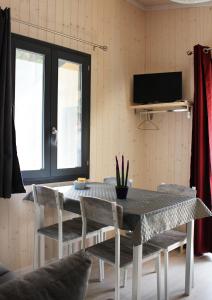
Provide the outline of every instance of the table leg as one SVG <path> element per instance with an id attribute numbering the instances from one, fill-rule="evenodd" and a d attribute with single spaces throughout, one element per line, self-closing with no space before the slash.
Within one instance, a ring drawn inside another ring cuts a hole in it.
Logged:
<path id="1" fill-rule="evenodd" d="M 133 265 L 132 284 L 132 300 L 141 300 L 141 288 L 142 270 L 142 258 L 143 244 L 136 246 L 133 247 Z"/>
<path id="2" fill-rule="evenodd" d="M 185 286 L 185 293 L 186 295 L 190 295 L 192 286 L 192 276 L 194 260 L 194 220 L 193 220 L 187 224 L 187 238 L 186 257 L 186 267 Z"/>

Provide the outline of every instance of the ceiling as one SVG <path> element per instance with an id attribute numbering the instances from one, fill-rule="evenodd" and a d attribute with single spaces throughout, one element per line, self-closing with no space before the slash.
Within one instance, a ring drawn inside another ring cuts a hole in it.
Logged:
<path id="1" fill-rule="evenodd" d="M 189 4 L 184 5 L 171 2 L 173 1 L 167 0 L 127 0 L 130 2 L 138 6 L 143 9 L 151 10 L 158 9 L 165 9 L 183 7 L 201 6 L 212 6 L 212 1 L 205 3 L 193 5 L 187 5 Z"/>

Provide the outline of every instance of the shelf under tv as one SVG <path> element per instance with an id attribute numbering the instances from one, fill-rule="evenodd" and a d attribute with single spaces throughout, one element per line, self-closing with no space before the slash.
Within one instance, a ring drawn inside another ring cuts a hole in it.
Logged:
<path id="1" fill-rule="evenodd" d="M 166 112 L 187 112 L 188 114 L 187 113 L 188 118 L 190 118 L 193 102 L 188 100 L 180 100 L 182 101 L 177 101 L 165 103 L 145 104 L 132 104 L 131 103 L 130 108 L 135 110 L 135 114 L 138 110 L 139 113 L 144 114 L 148 113 L 151 114 Z"/>

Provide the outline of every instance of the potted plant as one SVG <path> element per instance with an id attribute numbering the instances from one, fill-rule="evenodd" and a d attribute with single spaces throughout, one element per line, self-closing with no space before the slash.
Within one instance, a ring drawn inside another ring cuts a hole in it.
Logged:
<path id="1" fill-rule="evenodd" d="M 127 198 L 128 188 L 127 183 L 128 185 L 128 181 L 129 165 L 129 159 L 127 162 L 126 174 L 125 176 L 124 163 L 124 157 L 122 154 L 122 160 L 121 169 L 121 173 L 120 171 L 119 164 L 117 156 L 116 157 L 116 182 L 117 180 L 116 190 L 117 198 L 120 199 L 125 199 Z"/>

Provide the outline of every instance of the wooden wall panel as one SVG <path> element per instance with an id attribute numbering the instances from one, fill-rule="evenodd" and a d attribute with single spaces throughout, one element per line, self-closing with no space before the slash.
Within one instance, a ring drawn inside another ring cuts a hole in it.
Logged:
<path id="1" fill-rule="evenodd" d="M 11 6 L 12 16 L 27 21 L 98 43 L 108 45 L 110 51 L 104 52 L 97 49 L 95 51 L 87 45 L 22 25 L 12 22 L 12 28 L 14 32 L 92 54 L 91 111 L 91 129 L 90 178 L 101 181 L 103 177 L 114 174 L 114 155 L 124 153 L 130 160 L 130 176 L 134 181 L 134 186 L 153 189 L 161 182 L 170 182 L 184 184 L 188 184 L 189 177 L 191 131 L 191 120 L 186 119 L 186 113 L 172 113 L 156 115 L 153 120 L 161 127 L 159 131 L 144 132 L 136 129 L 138 118 L 128 107 L 132 92 L 132 74 L 144 72 L 183 71 L 184 98 L 193 98 L 193 56 L 186 56 L 186 51 L 198 43 L 212 46 L 212 10 L 208 7 L 149 12 L 145 13 L 123 0 L 0 0 L 0 6 Z M 2 242 L 0 248 L 0 260 L 14 270 L 30 266 L 32 262 L 33 236 L 33 207 L 31 203 L 23 203 L 22 199 L 23 195 L 15 195 L 9 200 L 0 198 L 0 237 Z M 53 246 L 50 242 L 47 246 L 48 257 L 54 256 L 55 251 Z M 47 221 L 51 222 L 55 219 L 52 211 L 47 211 Z"/>
<path id="2" fill-rule="evenodd" d="M 193 99 L 193 56 L 187 56 L 186 51 L 193 48 L 194 44 L 212 45 L 212 8 L 208 7 L 202 7 L 200 8 L 190 8 L 162 11 L 146 12 L 145 16 L 146 34 L 146 44 L 145 72 L 154 72 L 183 71 L 183 93 L 184 99 Z M 186 113 L 167 113 L 155 116 L 154 120 L 160 127 L 160 131 L 150 132 L 142 132 L 141 136 L 143 143 L 144 158 L 143 163 L 142 185 L 146 188 L 153 189 L 162 182 L 166 182 L 189 185 L 190 169 L 191 126 L 193 121 L 186 118 Z"/>
<path id="3" fill-rule="evenodd" d="M 97 43 L 109 45 L 108 53 L 98 49 L 94 51 L 90 46 L 62 37 L 23 25 L 12 22 L 12 31 L 16 33 L 46 41 L 74 49 L 90 53 L 92 57 L 91 92 L 91 132 L 90 177 L 95 180 L 102 180 L 103 176 L 114 175 L 114 155 L 124 153 L 131 163 L 130 174 L 136 185 L 140 183 L 140 164 L 142 155 L 141 136 L 135 130 L 137 117 L 128 108 L 131 95 L 130 82 L 133 74 L 144 70 L 145 53 L 144 24 L 144 13 L 124 0 L 13 0 L 0 0 L 0 7 L 11 6 L 11 13 L 13 17 Z M 22 202 L 23 195 L 15 195 L 10 199 L 0 199 L 0 238 L 2 242 L 0 248 L 0 261 L 14 270 L 22 269 L 32 264 L 33 236 L 34 217 L 33 204 Z M 55 254 L 53 243 L 47 243 L 47 250 L 48 258 Z M 47 222 L 51 222 L 55 219 L 52 211 L 47 211 Z M 31 187 L 27 187 L 28 192 Z"/>

